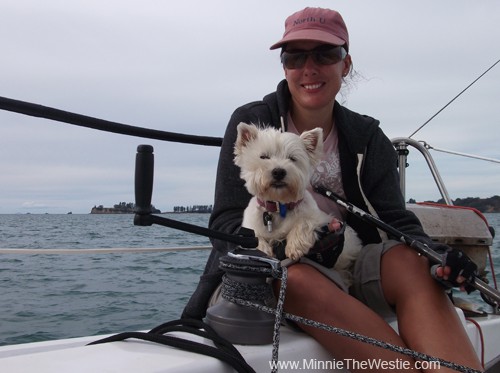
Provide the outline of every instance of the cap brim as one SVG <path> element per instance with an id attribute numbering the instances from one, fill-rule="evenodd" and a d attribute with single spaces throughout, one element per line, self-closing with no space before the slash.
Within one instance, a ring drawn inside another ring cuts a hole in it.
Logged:
<path id="1" fill-rule="evenodd" d="M 310 29 L 306 30 L 299 30 L 295 32 L 289 34 L 284 37 L 279 41 L 271 46 L 270 49 L 273 50 L 282 47 L 283 45 L 293 41 L 316 41 L 334 45 L 342 45 L 346 44 L 346 41 L 330 33 L 319 30 L 313 30 Z"/>

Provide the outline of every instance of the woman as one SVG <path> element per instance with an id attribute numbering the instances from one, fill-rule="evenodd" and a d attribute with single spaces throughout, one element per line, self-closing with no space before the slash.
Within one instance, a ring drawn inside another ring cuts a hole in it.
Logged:
<path id="1" fill-rule="evenodd" d="M 234 234 L 241 225 L 243 212 L 250 198 L 239 175 L 239 169 L 232 163 L 237 124 L 241 122 L 265 124 L 298 134 L 316 127 L 324 129 L 325 155 L 312 180 L 317 185 L 324 185 L 355 205 L 378 216 L 382 220 L 409 235 L 433 245 L 414 214 L 406 210 L 399 184 L 394 147 L 383 133 L 375 119 L 352 112 L 335 101 L 344 79 L 350 73 L 352 66 L 347 29 L 340 14 L 333 10 L 317 8 L 307 8 L 286 18 L 284 37 L 270 48 L 281 48 L 281 58 L 286 79 L 279 84 L 276 91 L 263 99 L 240 107 L 233 113 L 226 131 L 218 166 L 214 210 L 209 222 L 210 228 Z M 314 266 L 299 262 L 289 267 L 285 311 L 295 314 L 478 369 L 482 368 L 451 302 L 446 295 L 441 284 L 431 277 L 428 261 L 400 242 L 387 239 L 371 226 L 348 215 L 331 201 L 315 193 L 320 208 L 353 227 L 365 245 L 356 261 L 351 295 L 343 290 L 335 276 L 327 277 Z M 375 358 L 389 361 L 404 360 L 414 364 L 408 357 L 317 329 L 301 326 L 303 330 L 316 339 L 338 359 L 366 360 Z M 220 282 L 222 274 L 218 267 L 219 257 L 235 247 L 226 242 L 214 241 L 214 247 L 199 285 L 184 311 L 184 317 L 203 318 L 210 297 Z M 472 276 L 475 268 L 469 260 L 447 247 L 432 247 L 448 252 L 446 266 L 436 269 L 436 277 L 460 287 L 467 276 Z M 382 317 L 397 316 L 399 333 L 395 333 Z"/>

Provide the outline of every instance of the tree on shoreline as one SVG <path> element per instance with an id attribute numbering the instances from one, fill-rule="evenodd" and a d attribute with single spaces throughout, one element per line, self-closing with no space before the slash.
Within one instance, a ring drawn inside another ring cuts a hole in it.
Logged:
<path id="1" fill-rule="evenodd" d="M 180 213 L 211 213 L 212 211 L 212 205 L 195 205 L 191 206 L 174 206 L 173 211 L 173 212 Z"/>
<path id="2" fill-rule="evenodd" d="M 462 198 L 458 198 L 452 201 L 456 206 L 460 206 L 474 208 L 483 213 L 495 213 L 500 212 L 500 196 L 496 195 L 488 198 L 470 197 Z M 444 199 L 440 198 L 437 202 L 433 201 L 424 201 L 427 202 L 445 204 Z M 416 203 L 415 199 L 410 198 L 408 203 Z"/>

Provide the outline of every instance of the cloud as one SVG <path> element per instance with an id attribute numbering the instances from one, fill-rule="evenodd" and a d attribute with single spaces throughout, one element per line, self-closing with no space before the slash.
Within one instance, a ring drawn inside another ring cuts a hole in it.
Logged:
<path id="1" fill-rule="evenodd" d="M 220 0 L 208 2 L 108 1 L 8 0 L 3 2 L 0 17 L 0 33 L 10 36 L 3 40 L 1 95 L 114 121 L 168 131 L 222 137 L 232 111 L 242 104 L 259 99 L 274 89 L 283 76 L 278 53 L 267 48 L 282 35 L 285 16 L 309 4 L 304 2 L 274 1 L 235 2 Z M 318 6 L 337 6 L 349 26 L 354 67 L 362 76 L 343 99 L 348 108 L 380 119 L 383 130 L 390 137 L 408 136 L 499 58 L 494 42 L 500 35 L 500 3 L 492 0 L 479 2 L 445 0 L 340 2 L 336 5 L 327 0 L 314 2 Z M 163 210 L 178 204 L 211 204 L 219 149 L 126 137 L 0 111 L 0 213 L 26 212 L 29 201 L 46 206 L 47 212 L 87 212 L 95 204 L 111 204 L 132 199 L 135 149 L 139 143 L 150 143 L 155 146 L 156 164 L 154 203 Z M 498 146 L 500 134 L 491 129 L 498 126 L 498 106 L 500 67 L 496 67 L 414 136 L 437 147 L 500 159 Z M 498 165 L 466 161 L 434 152 L 453 197 L 477 196 L 486 197 L 498 194 Z M 415 199 L 429 199 L 437 197 L 421 179 L 422 165 L 411 158 L 412 170 L 419 170 L 409 189 Z"/>

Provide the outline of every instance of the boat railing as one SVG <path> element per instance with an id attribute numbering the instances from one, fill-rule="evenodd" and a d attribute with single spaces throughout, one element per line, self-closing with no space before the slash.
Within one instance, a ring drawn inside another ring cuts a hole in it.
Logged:
<path id="1" fill-rule="evenodd" d="M 423 143 L 407 137 L 398 137 L 391 140 L 398 153 L 398 167 L 400 178 L 400 185 L 401 191 L 406 201 L 406 174 L 407 160 L 409 152 L 408 147 L 411 146 L 418 150 L 422 154 L 426 161 L 442 197 L 446 205 L 454 205 L 450 197 L 434 161 L 430 153 Z"/>

